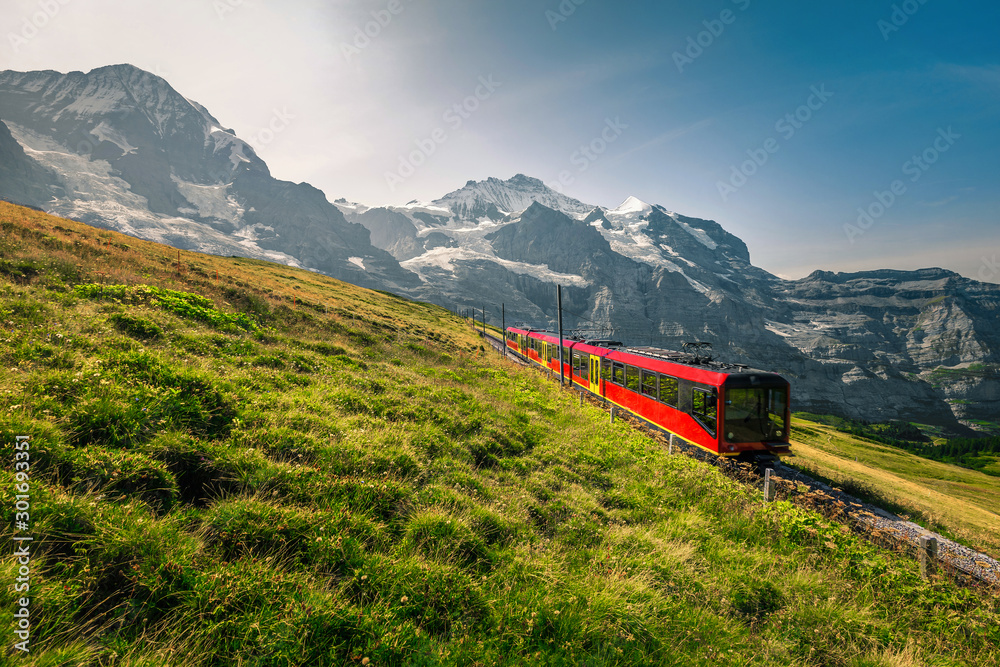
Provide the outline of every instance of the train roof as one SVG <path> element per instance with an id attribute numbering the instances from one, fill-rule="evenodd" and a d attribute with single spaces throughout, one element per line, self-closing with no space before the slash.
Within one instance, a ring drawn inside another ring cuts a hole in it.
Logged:
<path id="1" fill-rule="evenodd" d="M 787 380 L 775 373 L 752 368 L 746 365 L 734 364 L 722 362 L 692 352 L 681 352 L 646 346 L 628 347 L 614 341 L 596 340 L 586 340 L 563 336 L 563 342 L 565 346 L 625 363 L 639 361 L 633 358 L 638 357 L 654 362 L 643 365 L 647 369 L 662 372 L 672 372 L 670 366 L 682 366 L 695 372 L 689 378 L 716 384 L 724 382 L 729 387 L 753 387 L 761 385 L 788 384 Z M 558 332 L 517 329 L 513 327 L 508 328 L 513 331 L 537 337 L 558 340 Z"/>

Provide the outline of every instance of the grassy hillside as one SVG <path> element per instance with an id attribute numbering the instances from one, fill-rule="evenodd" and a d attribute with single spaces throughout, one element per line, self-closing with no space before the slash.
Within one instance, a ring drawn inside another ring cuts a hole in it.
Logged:
<path id="1" fill-rule="evenodd" d="M 797 457 L 794 463 L 838 482 L 851 480 L 876 491 L 878 495 L 888 499 L 904 511 L 909 511 L 918 521 L 996 557 L 1000 557 L 1000 479 L 981 472 L 926 459 L 897 448 L 856 437 L 830 426 L 794 418 L 792 433 Z"/>
<path id="2" fill-rule="evenodd" d="M 914 564 L 784 501 L 765 506 L 758 493 L 685 456 L 668 456 L 658 444 L 553 384 L 484 352 L 467 326 L 444 310 L 361 289 L 288 267 L 180 252 L 0 203 L 0 393 L 0 507 L 4 539 L 31 534 L 31 654 L 16 658 L 23 665 L 215 666 L 455 664 L 682 665 L 984 665 L 1000 663 L 1000 601 L 991 592 L 960 589 L 942 577 L 923 583 Z M 15 438 L 30 434 L 30 528 L 15 531 Z M 0 627 L 12 628 L 18 595 L 6 584 L 0 597 Z M 6 554 L 0 562 L 0 579 L 14 583 L 20 565 Z M 5 630 L 4 653 L 14 655 L 12 633 Z"/>

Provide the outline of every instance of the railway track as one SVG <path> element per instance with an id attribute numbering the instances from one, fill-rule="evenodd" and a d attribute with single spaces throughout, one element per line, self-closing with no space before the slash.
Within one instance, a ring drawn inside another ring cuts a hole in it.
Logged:
<path id="1" fill-rule="evenodd" d="M 808 497 L 809 505 L 822 511 L 826 516 L 849 526 L 858 533 L 879 544 L 913 553 L 921 548 L 921 538 L 935 538 L 938 549 L 934 557 L 938 566 L 956 575 L 958 579 L 970 579 L 1000 588 L 1000 561 L 962 545 L 876 506 L 864 502 L 813 478 L 801 471 L 779 462 L 775 464 L 773 479 L 786 497 L 794 502 L 797 497 Z M 737 465 L 719 466 L 720 459 L 675 437 L 672 445 L 685 454 L 716 465 L 732 477 L 749 484 L 745 471 L 737 471 Z M 662 444 L 667 445 L 666 433 L 653 424 L 631 414 L 624 414 L 619 407 L 618 415 L 635 427 L 647 432 Z M 527 361 L 516 352 L 506 347 L 504 340 L 486 332 L 478 333 L 500 354 L 518 364 L 527 365 Z M 580 392 L 596 405 L 602 405 L 602 399 L 587 392 Z M 763 481 L 753 483 L 761 489 Z M 808 490 L 804 493 L 800 492 L 802 485 Z"/>

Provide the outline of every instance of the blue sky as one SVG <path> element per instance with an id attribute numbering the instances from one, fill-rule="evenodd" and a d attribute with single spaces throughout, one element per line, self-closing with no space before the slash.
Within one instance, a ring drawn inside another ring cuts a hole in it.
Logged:
<path id="1" fill-rule="evenodd" d="M 816 269 L 840 271 L 941 266 L 971 277 L 1000 283 L 1000 149 L 1000 8 L 993 3 L 928 0 L 811 3 L 722 0 L 687 2 L 380 0 L 367 1 L 179 0 L 169 3 L 131 3 L 126 9 L 111 0 L 12 0 L 0 18 L 0 68 L 82 70 L 125 61 L 158 73 L 253 143 L 278 178 L 310 182 L 334 197 L 381 205 L 436 198 L 470 180 L 526 173 L 588 203 L 613 207 L 630 195 L 691 216 L 714 219 L 746 241 L 757 266 L 797 279 Z"/>

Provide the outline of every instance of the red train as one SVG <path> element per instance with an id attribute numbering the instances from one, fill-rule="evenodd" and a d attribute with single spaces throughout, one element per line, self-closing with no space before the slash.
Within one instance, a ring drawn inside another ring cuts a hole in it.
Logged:
<path id="1" fill-rule="evenodd" d="M 789 456 L 790 388 L 788 381 L 776 374 L 712 362 L 694 355 L 649 348 L 625 348 L 607 341 L 585 341 L 563 337 L 563 361 L 565 377 L 576 387 L 590 392 L 711 453 L 764 465 L 780 456 Z M 559 373 L 559 338 L 555 333 L 510 328 L 506 332 L 506 346 L 532 362 Z"/>

